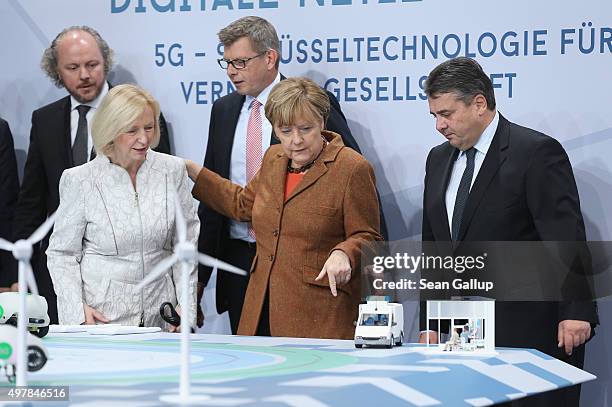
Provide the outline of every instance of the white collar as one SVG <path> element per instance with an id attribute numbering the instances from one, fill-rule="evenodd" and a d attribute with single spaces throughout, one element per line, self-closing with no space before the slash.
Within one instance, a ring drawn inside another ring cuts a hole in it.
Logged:
<path id="1" fill-rule="evenodd" d="M 496 132 L 499 122 L 499 114 L 497 110 L 496 111 L 493 119 L 485 129 L 479 138 L 477 142 L 473 147 L 478 151 L 486 155 L 487 153 L 493 138 Z"/>
<path id="2" fill-rule="evenodd" d="M 264 107 L 266 103 L 270 93 L 273 87 L 281 81 L 280 72 L 278 72 L 276 77 L 273 82 L 269 84 L 266 88 L 263 89 L 257 97 L 252 97 L 254 96 L 247 95 L 245 101 L 246 106 L 250 109 L 251 104 L 256 98 Z"/>

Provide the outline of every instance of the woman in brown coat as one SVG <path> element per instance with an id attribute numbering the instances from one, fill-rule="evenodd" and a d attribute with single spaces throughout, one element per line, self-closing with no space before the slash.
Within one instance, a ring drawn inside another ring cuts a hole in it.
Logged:
<path id="1" fill-rule="evenodd" d="M 352 338 L 360 300 L 360 259 L 362 247 L 370 242 L 382 239 L 379 232 L 379 211 L 373 168 L 363 157 L 349 148 L 345 148 L 339 135 L 323 129 L 330 109 L 328 96 L 317 84 L 305 78 L 289 78 L 273 87 L 265 107 L 265 113 L 281 144 L 270 147 L 264 155 L 261 169 L 244 188 L 237 185 L 187 159 L 188 174 L 196 183 L 192 192 L 195 197 L 213 209 L 233 219 L 251 222 L 257 240 L 257 254 L 253 263 L 238 333 L 242 335 L 266 335 L 294 337 Z"/>

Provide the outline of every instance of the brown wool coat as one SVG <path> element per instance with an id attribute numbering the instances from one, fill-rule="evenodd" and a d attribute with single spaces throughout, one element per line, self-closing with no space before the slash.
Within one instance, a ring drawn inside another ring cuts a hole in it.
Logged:
<path id="1" fill-rule="evenodd" d="M 266 291 L 269 290 L 271 335 L 276 336 L 352 339 L 360 300 L 359 263 L 362 243 L 382 239 L 379 232 L 379 211 L 373 168 L 361 155 L 344 146 L 339 135 L 325 130 L 323 134 L 330 143 L 285 202 L 284 193 L 288 160 L 280 145 L 271 146 L 265 154 L 261 169 L 246 187 L 242 188 L 204 168 L 199 174 L 192 193 L 195 198 L 228 217 L 243 221 L 251 221 L 257 237 L 257 254 L 254 260 L 238 331 L 242 335 L 255 335 Z M 327 276 L 321 281 L 315 281 L 330 253 L 338 248 L 348 255 L 353 270 L 351 280 L 347 285 L 339 287 L 338 296 L 334 298 L 330 291 Z"/>

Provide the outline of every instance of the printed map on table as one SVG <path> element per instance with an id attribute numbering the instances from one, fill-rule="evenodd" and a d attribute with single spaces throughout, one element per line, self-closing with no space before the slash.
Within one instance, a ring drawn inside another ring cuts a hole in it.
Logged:
<path id="1" fill-rule="evenodd" d="M 272 338 L 213 335 L 194 335 L 191 353 L 192 393 L 213 396 L 205 405 L 236 406 L 256 404 L 260 406 L 357 406 L 366 405 L 389 406 L 399 405 L 430 406 L 484 406 L 595 379 L 592 375 L 534 350 L 500 349 L 495 357 L 482 357 L 447 354 L 425 354 L 421 346 L 407 345 L 390 349 L 365 348 L 356 350 L 352 341 L 293 338 Z M 157 333 L 151 334 L 104 337 L 72 334 L 51 334 L 43 340 L 52 357 L 42 371 L 29 375 L 30 385 L 68 385 L 70 389 L 70 404 L 83 406 L 128 404 L 146 406 L 163 405 L 159 400 L 159 395 L 178 392 L 179 364 L 179 335 Z"/>

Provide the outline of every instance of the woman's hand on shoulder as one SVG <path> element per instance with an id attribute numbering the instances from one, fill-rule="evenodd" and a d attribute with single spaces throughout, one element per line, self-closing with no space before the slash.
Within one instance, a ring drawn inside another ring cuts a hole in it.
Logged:
<path id="1" fill-rule="evenodd" d="M 89 325 L 95 325 L 98 321 L 104 323 L 110 322 L 103 314 L 91 307 L 85 304 L 83 304 L 85 320 L 82 324 Z"/>
<path id="2" fill-rule="evenodd" d="M 189 178 L 195 182 L 197 178 L 198 175 L 202 169 L 202 168 L 203 167 L 189 159 L 184 159 L 187 171 Z"/>
<path id="3" fill-rule="evenodd" d="M 351 280 L 351 269 L 350 260 L 344 252 L 340 250 L 334 250 L 327 259 L 320 273 L 316 278 L 315 281 L 321 281 L 327 273 L 328 277 L 330 289 L 333 296 L 337 296 L 337 287 L 345 285 Z"/>

